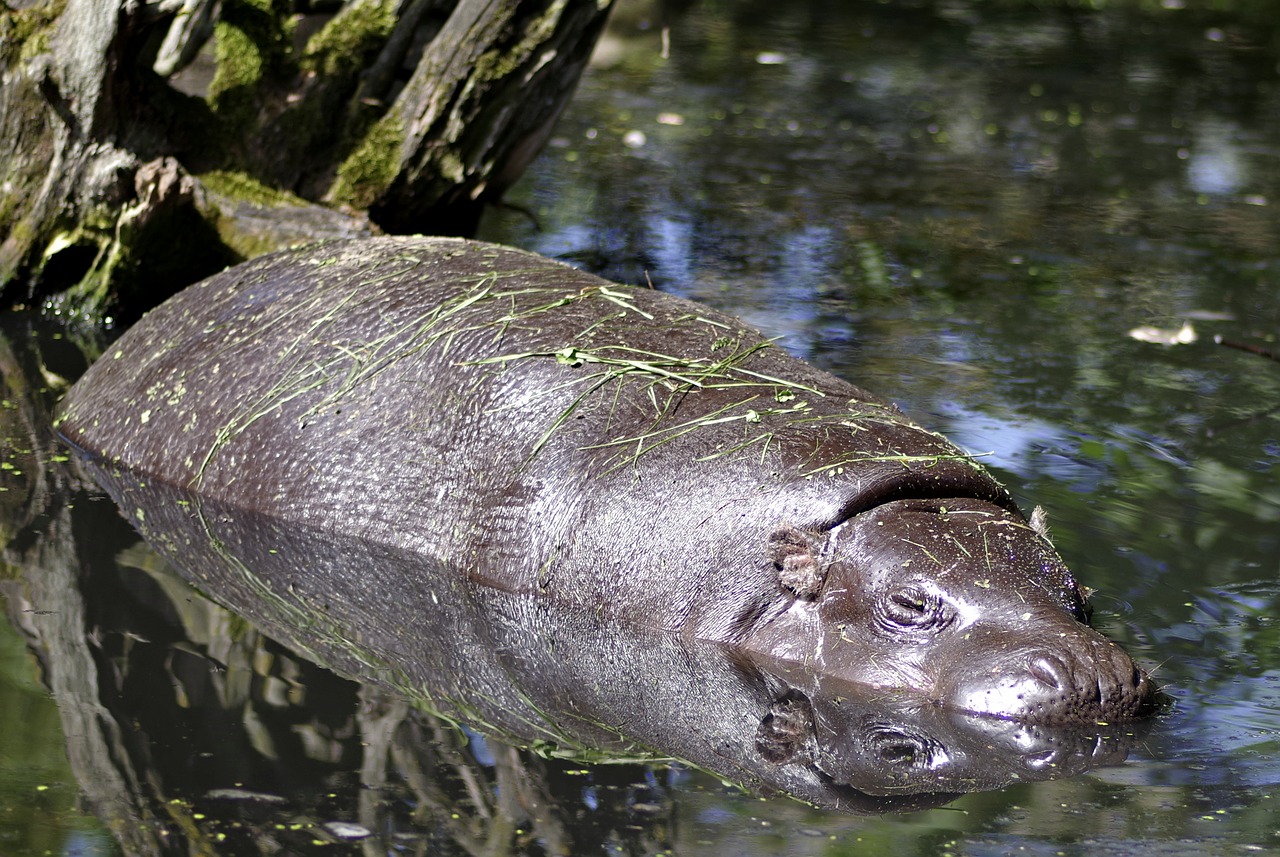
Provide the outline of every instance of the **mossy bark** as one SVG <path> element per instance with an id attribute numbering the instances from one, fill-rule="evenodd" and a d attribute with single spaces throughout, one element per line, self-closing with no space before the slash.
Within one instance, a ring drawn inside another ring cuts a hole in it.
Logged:
<path id="1" fill-rule="evenodd" d="M 485 201 L 498 197 L 518 178 L 547 140 L 554 122 L 573 90 L 604 22 L 612 0 L 540 0 L 494 3 L 483 0 L 461 0 L 438 37 L 431 42 L 390 114 L 398 116 L 405 131 L 397 149 L 385 153 L 396 165 L 392 179 L 369 207 L 372 217 L 391 232 L 419 231 L 442 234 L 468 234 Z"/>
<path id="2" fill-rule="evenodd" d="M 613 0 L 348 0 L 326 24 L 300 14 L 301 0 L 192 0 L 182 8 L 108 0 L 38 0 L 26 8 L 0 12 L 0 306 L 45 303 L 95 319 L 110 314 L 127 319 L 183 286 L 239 259 L 316 237 L 397 232 L 468 233 L 485 203 L 498 198 L 537 153 L 574 87 Z M 204 88 L 172 85 L 205 41 L 216 68 Z M 243 177 L 206 188 L 202 175 Z"/>

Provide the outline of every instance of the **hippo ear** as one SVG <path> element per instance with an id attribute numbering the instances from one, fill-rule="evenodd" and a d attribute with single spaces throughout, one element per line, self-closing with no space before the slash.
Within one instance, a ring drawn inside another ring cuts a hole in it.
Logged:
<path id="1" fill-rule="evenodd" d="M 1047 520 L 1047 514 L 1042 506 L 1037 505 L 1034 508 L 1029 520 L 1031 528 L 1052 547 L 1053 543 Z"/>
<path id="2" fill-rule="evenodd" d="M 789 761 L 808 744 L 813 734 L 814 723 L 811 705 L 803 695 L 793 690 L 773 703 L 760 722 L 757 732 L 755 747 L 769 763 L 782 764 Z"/>
<path id="3" fill-rule="evenodd" d="M 791 526 L 782 526 L 770 535 L 768 545 L 769 556 L 778 572 L 780 586 L 802 599 L 813 599 L 819 594 L 825 581 L 826 568 L 822 558 L 820 538 Z"/>

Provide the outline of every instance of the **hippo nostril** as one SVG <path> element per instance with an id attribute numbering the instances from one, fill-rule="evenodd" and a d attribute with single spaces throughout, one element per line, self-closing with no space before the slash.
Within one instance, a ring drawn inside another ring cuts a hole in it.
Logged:
<path id="1" fill-rule="evenodd" d="M 1032 677 L 1050 689 L 1061 690 L 1068 686 L 1068 672 L 1065 664 L 1059 658 L 1049 655 L 1040 655 L 1033 658 L 1028 665 L 1028 669 Z"/>

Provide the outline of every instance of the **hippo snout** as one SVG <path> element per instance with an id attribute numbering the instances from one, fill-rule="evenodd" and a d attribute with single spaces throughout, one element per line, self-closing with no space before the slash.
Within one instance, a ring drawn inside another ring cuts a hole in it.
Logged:
<path id="1" fill-rule="evenodd" d="M 1086 724 L 1130 721 L 1154 713 L 1159 695 L 1152 679 L 1122 649 L 1089 628 L 1082 626 L 1069 638 L 1059 638 L 1056 648 L 1019 648 L 995 658 L 957 676 L 955 686 L 943 694 L 958 710 L 1010 720 L 1050 724 Z"/>

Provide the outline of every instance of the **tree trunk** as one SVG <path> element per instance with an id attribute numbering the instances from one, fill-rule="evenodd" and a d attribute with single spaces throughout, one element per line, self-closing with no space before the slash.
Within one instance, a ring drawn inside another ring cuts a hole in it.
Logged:
<path id="1" fill-rule="evenodd" d="M 391 232 L 470 233 L 485 203 L 498 199 L 538 152 L 577 82 L 613 0 L 346 0 L 334 15 L 298 14 L 309 0 L 22 0 L 0 13 L 0 305 L 44 302 L 97 319 L 108 311 L 130 317 L 183 286 L 240 259 L 314 238 Z"/>

